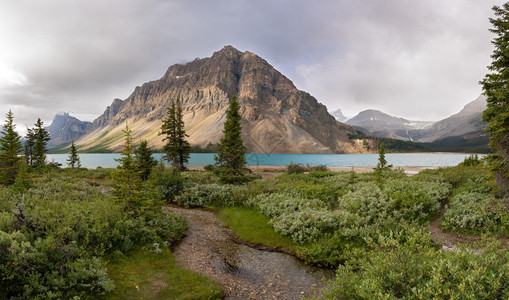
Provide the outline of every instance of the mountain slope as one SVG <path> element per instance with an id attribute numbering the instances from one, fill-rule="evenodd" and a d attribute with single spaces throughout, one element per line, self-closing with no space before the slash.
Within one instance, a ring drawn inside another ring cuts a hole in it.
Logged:
<path id="1" fill-rule="evenodd" d="M 482 120 L 482 113 L 486 107 L 486 98 L 482 95 L 468 104 L 458 113 L 440 121 L 436 122 L 417 122 L 391 116 L 379 111 L 373 110 L 367 110 L 360 113 L 353 118 L 345 122 L 358 130 L 378 137 L 389 138 L 425 143 L 437 151 L 463 151 L 469 150 L 486 152 L 489 139 L 484 130 L 486 125 Z"/>
<path id="2" fill-rule="evenodd" d="M 338 109 L 330 113 L 336 120 L 340 122 L 344 123 L 349 119 L 345 116 L 344 116 L 341 110 L 342 109 Z"/>
<path id="3" fill-rule="evenodd" d="M 364 151 L 361 144 L 350 141 L 348 134 L 356 133 L 350 126 L 337 122 L 317 100 L 307 93 L 296 89 L 292 82 L 276 70 L 263 59 L 250 52 L 241 52 L 229 45 L 209 58 L 197 59 L 184 65 L 177 64 L 170 67 L 162 78 L 136 87 L 133 93 L 125 100 L 115 99 L 102 115 L 93 122 L 86 135 L 77 142 L 81 149 L 108 149 L 116 151 L 120 150 L 123 141 L 122 130 L 127 122 L 132 129 L 135 140 L 146 139 L 152 147 L 160 148 L 163 144 L 161 138 L 158 134 L 161 123 L 172 100 L 180 96 L 183 109 L 183 117 L 191 145 L 205 146 L 210 142 L 217 143 L 221 137 L 226 111 L 230 97 L 234 94 L 238 95 L 243 128 L 242 135 L 247 151 L 253 153 L 351 153 Z"/>
<path id="4" fill-rule="evenodd" d="M 405 140 L 412 140 L 408 133 L 409 130 L 413 130 L 425 127 L 431 125 L 433 122 L 419 121 L 412 121 L 402 118 L 394 117 L 377 110 L 365 110 L 346 122 L 346 124 L 353 126 L 355 128 L 359 127 L 366 130 L 377 137 L 381 137 Z"/>
<path id="5" fill-rule="evenodd" d="M 486 125 L 482 120 L 482 113 L 486 107 L 486 98 L 482 95 L 468 104 L 458 113 L 438 122 L 434 123 L 431 127 L 421 130 L 416 130 L 409 133 L 414 141 L 423 142 L 431 142 L 452 137 L 461 137 L 465 136 L 470 138 L 482 136 L 487 136 L 484 132 Z"/>
<path id="6" fill-rule="evenodd" d="M 45 128 L 50 134 L 51 139 L 49 144 L 56 145 L 65 143 L 69 143 L 73 140 L 77 140 L 86 133 L 88 128 L 91 124 L 91 122 L 87 122 L 81 121 L 75 117 L 71 116 L 67 113 L 60 113 L 56 114 L 50 126 Z"/>

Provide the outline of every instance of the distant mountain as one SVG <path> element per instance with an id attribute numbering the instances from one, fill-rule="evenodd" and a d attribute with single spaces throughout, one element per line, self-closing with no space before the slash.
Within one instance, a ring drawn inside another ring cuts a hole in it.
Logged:
<path id="1" fill-rule="evenodd" d="M 482 121 L 482 113 L 486 107 L 486 97 L 482 95 L 468 104 L 458 113 L 438 122 L 434 123 L 432 126 L 425 129 L 412 131 L 409 134 L 414 141 L 423 142 L 431 142 L 452 137 L 465 137 L 465 139 L 482 136 L 486 136 L 484 130 L 487 124 Z"/>
<path id="2" fill-rule="evenodd" d="M 50 144 L 53 145 L 57 145 L 66 143 L 70 143 L 72 140 L 76 140 L 83 136 L 92 123 L 82 121 L 72 116 L 67 113 L 59 113 L 55 115 L 55 116 L 50 126 L 45 128 L 50 134 L 51 139 Z"/>
<path id="3" fill-rule="evenodd" d="M 125 100 L 115 99 L 102 115 L 93 122 L 86 134 L 78 140 L 79 149 L 121 151 L 123 140 L 122 131 L 127 123 L 133 131 L 133 136 L 136 141 L 146 139 L 151 147 L 162 148 L 162 137 L 158 135 L 162 120 L 166 115 L 171 102 L 180 97 L 183 109 L 183 117 L 191 146 L 206 147 L 209 143 L 216 144 L 223 135 L 222 131 L 229 99 L 237 94 L 242 118 L 242 136 L 248 153 L 358 153 L 366 151 L 360 143 L 349 138 L 349 134 L 354 134 L 355 130 L 349 126 L 336 121 L 327 111 L 326 107 L 318 102 L 313 96 L 297 89 L 291 81 L 271 66 L 267 61 L 248 51 L 242 52 L 229 45 L 208 58 L 198 59 L 183 65 L 179 64 L 171 66 L 162 78 L 144 84 L 135 88 L 133 93 Z"/>
<path id="4" fill-rule="evenodd" d="M 346 123 L 345 122 L 348 118 L 344 116 L 341 110 L 342 109 L 338 109 L 331 113 L 330 113 L 336 120 L 342 123 Z"/>
<path id="5" fill-rule="evenodd" d="M 424 143 L 435 151 L 481 152 L 485 152 L 489 151 L 489 138 L 485 132 L 486 124 L 482 120 L 482 113 L 486 107 L 486 98 L 482 95 L 466 105 L 460 112 L 438 122 L 417 122 L 391 116 L 379 111 L 373 110 L 364 111 L 346 122 L 357 130 L 367 134 L 371 134 L 378 137 L 398 139 L 403 140 Z"/>
<path id="6" fill-rule="evenodd" d="M 412 121 L 402 118 L 394 117 L 377 110 L 365 110 L 347 121 L 346 124 L 350 125 L 357 129 L 364 132 L 368 132 L 378 137 L 382 137 L 405 140 L 412 140 L 408 133 L 409 130 L 413 130 L 423 128 L 432 124 L 434 122 L 420 121 Z"/>

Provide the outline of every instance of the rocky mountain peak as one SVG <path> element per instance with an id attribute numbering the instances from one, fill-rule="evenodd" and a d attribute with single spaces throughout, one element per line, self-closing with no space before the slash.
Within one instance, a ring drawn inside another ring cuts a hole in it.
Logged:
<path id="1" fill-rule="evenodd" d="M 218 56 L 224 56 L 232 58 L 239 57 L 242 55 L 242 52 L 230 45 L 228 45 L 224 47 L 219 51 L 213 53 L 212 58 L 214 58 Z"/>
<path id="2" fill-rule="evenodd" d="M 56 145 L 70 142 L 78 139 L 86 133 L 88 128 L 91 124 L 91 122 L 85 122 L 78 119 L 72 116 L 66 112 L 61 113 L 57 113 L 54 118 L 51 124 L 46 129 L 50 134 L 51 139 L 50 144 Z"/>
<path id="3" fill-rule="evenodd" d="M 158 147 L 162 145 L 161 137 L 157 135 L 162 119 L 166 116 L 167 110 L 173 100 L 180 96 L 187 131 L 190 136 L 189 140 L 192 145 L 204 146 L 210 143 L 217 143 L 222 135 L 225 112 L 232 95 L 237 95 L 241 108 L 244 141 L 248 152 L 261 153 L 346 153 L 363 151 L 348 138 L 348 133 L 354 133 L 353 129 L 336 121 L 316 99 L 307 93 L 297 90 L 291 81 L 275 69 L 264 59 L 249 51 L 242 52 L 228 45 L 208 58 L 196 59 L 186 64 L 176 64 L 168 68 L 164 76 L 157 80 L 146 83 L 136 88 L 126 100 L 115 99 L 100 117 L 95 120 L 88 134 L 80 142 L 91 147 L 106 145 L 111 149 L 118 150 L 122 140 L 118 137 L 127 120 L 136 137 L 149 140 L 152 146 Z"/>
<path id="4" fill-rule="evenodd" d="M 473 101 L 464 106 L 464 108 L 457 114 L 453 116 L 467 116 L 469 115 L 482 113 L 486 108 L 487 104 L 485 95 L 481 95 Z"/>

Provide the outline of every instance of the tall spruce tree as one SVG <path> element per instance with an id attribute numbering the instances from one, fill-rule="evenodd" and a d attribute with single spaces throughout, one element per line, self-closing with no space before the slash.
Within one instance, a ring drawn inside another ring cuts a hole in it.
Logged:
<path id="1" fill-rule="evenodd" d="M 126 127 L 123 131 L 125 135 L 125 140 L 121 158 L 115 159 L 119 164 L 113 174 L 113 178 L 115 181 L 115 192 L 118 197 L 123 198 L 128 198 L 134 195 L 137 190 L 138 192 L 140 185 L 140 173 L 136 167 L 135 160 L 134 147 L 131 129 L 129 128 L 127 122 Z"/>
<path id="2" fill-rule="evenodd" d="M 47 149 L 47 145 L 50 140 L 50 135 L 48 131 L 43 127 L 43 123 L 39 117 L 36 123 L 35 122 L 35 126 L 32 130 L 34 135 L 33 155 L 33 165 L 36 167 L 44 166 L 45 165 Z"/>
<path id="3" fill-rule="evenodd" d="M 490 72 L 484 78 L 480 83 L 487 98 L 487 107 L 483 114 L 483 120 L 488 123 L 487 130 L 490 136 L 490 146 L 494 152 L 489 158 L 489 165 L 491 169 L 496 175 L 496 180 L 502 194 L 509 198 L 509 91 L 509 1 L 501 6 L 494 6 L 493 9 L 496 18 L 489 18 L 492 25 L 490 31 L 496 35 L 492 42 L 495 47 L 494 51 L 491 56 L 492 62 L 488 68 Z"/>
<path id="4" fill-rule="evenodd" d="M 189 143 L 186 138 L 188 137 L 185 131 L 185 125 L 183 119 L 183 114 L 179 96 L 176 101 L 172 101 L 167 113 L 167 118 L 163 120 L 160 135 L 165 135 L 162 141 L 167 141 L 163 147 L 164 159 L 171 163 L 173 167 L 179 170 L 185 170 L 187 164 L 190 156 L 190 151 L 191 149 Z"/>
<path id="5" fill-rule="evenodd" d="M 242 130 L 241 125 L 241 117 L 239 111 L 239 105 L 235 94 L 230 100 L 228 109 L 226 112 L 226 118 L 223 131 L 224 137 L 220 139 L 218 146 L 218 153 L 215 158 L 216 162 L 220 167 L 222 174 L 226 177 L 242 176 L 245 172 L 246 158 L 245 159 L 246 150 L 243 144 L 241 133 Z"/>
<path id="6" fill-rule="evenodd" d="M 190 151 L 191 147 L 187 139 L 188 136 L 185 131 L 185 125 L 183 119 L 183 113 L 181 104 L 180 97 L 177 97 L 176 113 L 175 118 L 176 116 L 176 122 L 177 144 L 177 156 L 178 168 L 182 171 L 186 169 L 186 164 L 188 164 L 190 156 Z"/>
<path id="7" fill-rule="evenodd" d="M 24 151 L 25 155 L 26 165 L 28 166 L 32 166 L 33 164 L 33 150 L 35 142 L 35 137 L 34 130 L 30 128 L 27 127 L 27 133 L 25 137 Z"/>
<path id="8" fill-rule="evenodd" d="M 135 161 L 137 168 L 140 173 L 141 179 L 145 182 L 149 177 L 152 170 L 158 163 L 152 156 L 153 152 L 148 146 L 148 142 L 144 139 L 137 148 L 135 152 Z"/>
<path id="9" fill-rule="evenodd" d="M 6 116 L 6 120 L 3 126 L 2 131 L 3 136 L 0 139 L 0 165 L 2 174 L 0 178 L 3 183 L 9 185 L 13 184 L 15 180 L 16 176 L 18 172 L 19 164 L 20 159 L 18 155 L 22 151 L 23 147 L 21 141 L 21 137 L 15 129 L 15 125 L 13 121 L 14 118 L 11 110 L 10 109 Z"/>
<path id="10" fill-rule="evenodd" d="M 177 148 L 177 129 L 176 122 L 177 124 L 176 115 L 176 108 L 175 103 L 173 100 L 170 106 L 167 111 L 167 118 L 163 120 L 163 121 L 159 135 L 164 135 L 163 142 L 166 142 L 163 147 L 163 151 L 164 153 L 163 158 L 171 163 L 172 167 L 176 168 L 178 164 L 177 155 L 178 155 Z"/>
<path id="11" fill-rule="evenodd" d="M 76 147 L 74 143 L 74 140 L 72 140 L 70 151 L 71 152 L 67 160 L 68 166 L 71 168 L 76 168 L 74 167 L 80 168 L 81 165 L 79 156 L 78 156 Z"/>

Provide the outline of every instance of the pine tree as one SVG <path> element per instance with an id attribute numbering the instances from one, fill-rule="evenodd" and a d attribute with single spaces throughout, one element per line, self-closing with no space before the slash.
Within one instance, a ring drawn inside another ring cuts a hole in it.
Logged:
<path id="1" fill-rule="evenodd" d="M 173 167 L 179 170 L 185 170 L 185 166 L 188 162 L 190 155 L 190 151 L 191 149 L 189 143 L 186 139 L 188 136 L 185 131 L 185 125 L 183 119 L 183 114 L 179 96 L 176 101 L 172 101 L 171 105 L 168 109 L 168 116 L 163 122 L 161 129 L 160 135 L 167 135 L 162 139 L 167 143 L 163 146 L 164 158 L 171 163 Z"/>
<path id="2" fill-rule="evenodd" d="M 241 117 L 239 111 L 239 106 L 236 95 L 233 95 L 229 103 L 229 107 L 226 113 L 226 118 L 223 131 L 224 137 L 220 139 L 218 146 L 218 153 L 215 159 L 217 164 L 219 164 L 222 174 L 227 181 L 229 181 L 228 177 L 232 177 L 232 181 L 237 176 L 242 176 L 246 170 L 245 166 L 246 162 L 245 156 L 246 150 L 243 144 L 241 133 L 242 130 L 241 125 Z"/>
<path id="3" fill-rule="evenodd" d="M 385 158 L 385 148 L 383 142 L 379 147 L 379 157 L 377 167 L 384 169 L 388 167 L 387 164 L 387 162 Z"/>
<path id="4" fill-rule="evenodd" d="M 140 175 L 142 180 L 145 181 L 149 178 L 152 170 L 158 163 L 152 156 L 153 152 L 148 146 L 148 142 L 146 140 L 142 140 L 135 152 L 135 161 L 137 168 L 141 175 Z"/>
<path id="5" fill-rule="evenodd" d="M 28 175 L 27 164 L 21 161 L 19 163 L 19 168 L 13 186 L 12 186 L 14 190 L 19 192 L 22 193 L 26 192 L 32 185 L 33 183 L 31 179 L 30 179 Z"/>
<path id="6" fill-rule="evenodd" d="M 35 141 L 33 147 L 33 164 L 37 167 L 43 166 L 45 165 L 47 149 L 47 144 L 50 140 L 50 135 L 47 130 L 43 128 L 43 123 L 39 117 L 36 123 L 35 122 L 35 127 L 32 129 L 33 131 Z"/>
<path id="7" fill-rule="evenodd" d="M 379 146 L 379 154 L 378 163 L 374 171 L 375 177 L 375 181 L 380 185 L 383 181 L 383 171 L 392 167 L 392 165 L 387 165 L 387 162 L 385 158 L 385 148 L 383 143 L 382 142 Z"/>
<path id="8" fill-rule="evenodd" d="M 185 165 L 188 164 L 190 156 L 190 150 L 191 148 L 189 143 L 186 138 L 188 137 L 185 131 L 185 125 L 183 119 L 183 114 L 181 105 L 179 97 L 177 97 L 177 108 L 175 118 L 176 116 L 176 124 L 177 146 L 177 156 L 178 168 L 182 171 L 186 169 Z"/>
<path id="9" fill-rule="evenodd" d="M 10 185 L 14 183 L 18 171 L 20 158 L 19 159 L 19 154 L 23 148 L 21 141 L 20 142 L 21 137 L 15 129 L 15 125 L 13 121 L 13 114 L 10 109 L 6 116 L 6 120 L 2 130 L 3 135 L 0 139 L 0 165 L 2 174 L 1 178 L 3 183 Z"/>
<path id="10" fill-rule="evenodd" d="M 32 166 L 33 164 L 33 149 L 35 142 L 35 137 L 34 130 L 30 128 L 27 128 L 27 133 L 25 137 L 25 143 L 24 148 L 26 164 L 28 166 Z"/>
<path id="11" fill-rule="evenodd" d="M 77 150 L 73 140 L 71 144 L 70 150 L 71 152 L 68 159 L 67 158 L 68 166 L 72 168 L 78 167 L 76 168 L 78 168 L 81 166 L 80 159 L 77 153 Z"/>
<path id="12" fill-rule="evenodd" d="M 483 91 L 487 98 L 487 107 L 483 114 L 483 120 L 488 123 L 487 130 L 490 136 L 490 147 L 495 153 L 488 158 L 490 169 L 496 173 L 496 180 L 502 194 L 509 196 L 509 53 L 509 1 L 501 6 L 495 6 L 492 8 L 497 18 L 489 18 L 492 25 L 490 31 L 496 35 L 492 43 L 495 47 L 493 54 L 491 55 L 492 63 L 488 68 L 491 72 L 485 76 L 481 83 L 483 87 Z"/>
<path id="13" fill-rule="evenodd" d="M 165 135 L 162 142 L 167 141 L 163 147 L 164 154 L 163 158 L 169 162 L 175 169 L 178 165 L 178 160 L 177 142 L 177 130 L 176 109 L 175 103 L 173 100 L 170 106 L 167 111 L 167 118 L 163 120 L 163 123 L 161 127 L 161 131 L 158 135 Z"/>
<path id="14" fill-rule="evenodd" d="M 125 135 L 125 141 L 123 146 L 122 157 L 118 159 L 114 159 L 119 163 L 116 170 L 113 172 L 113 177 L 116 183 L 115 186 L 115 192 L 119 198 L 127 198 L 131 196 L 139 189 L 140 183 L 140 173 L 136 168 L 134 152 L 133 145 L 133 139 L 131 135 L 131 131 L 126 122 L 126 127 L 123 131 Z"/>

